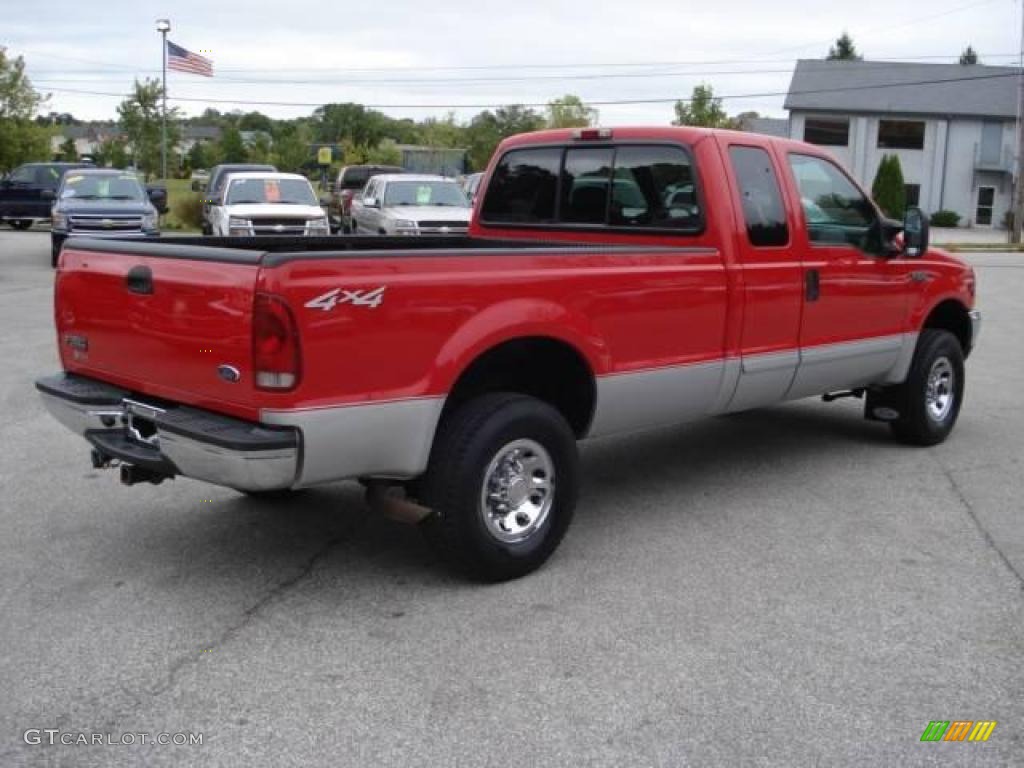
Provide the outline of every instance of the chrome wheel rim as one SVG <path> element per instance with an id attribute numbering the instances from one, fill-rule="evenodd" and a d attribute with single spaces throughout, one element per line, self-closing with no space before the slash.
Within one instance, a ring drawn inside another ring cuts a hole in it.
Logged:
<path id="1" fill-rule="evenodd" d="M 941 357 L 934 362 L 929 372 L 926 387 L 926 409 L 930 418 L 936 422 L 942 422 L 949 414 L 954 404 L 955 396 L 954 390 L 955 380 L 954 368 L 948 358 Z"/>
<path id="2" fill-rule="evenodd" d="M 484 475 L 480 501 L 481 514 L 488 532 L 496 539 L 504 543 L 521 543 L 536 533 L 545 522 L 553 505 L 555 490 L 555 474 L 553 462 L 547 450 L 536 441 L 518 438 L 499 449 L 488 465 Z"/>

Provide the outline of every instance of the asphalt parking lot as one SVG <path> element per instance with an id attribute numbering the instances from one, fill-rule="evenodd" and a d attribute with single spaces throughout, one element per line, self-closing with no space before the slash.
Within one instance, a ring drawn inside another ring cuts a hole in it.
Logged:
<path id="1" fill-rule="evenodd" d="M 90 466 L 86 446 L 43 412 L 32 379 L 58 369 L 52 326 L 48 234 L 0 232 L 0 731 L 0 766 L 45 765 L 363 766 L 1020 765 L 1024 751 L 1024 418 L 1019 387 L 1024 378 L 1024 255 L 974 256 L 985 323 L 980 347 L 968 363 L 968 398 L 952 440 L 932 449 L 909 449 L 890 440 L 884 426 L 861 420 L 858 403 L 807 401 L 638 436 L 589 443 L 583 449 L 584 491 L 573 529 L 547 567 L 522 581 L 486 587 L 459 582 L 438 567 L 416 530 L 368 514 L 357 485 L 328 486 L 273 504 L 189 480 L 130 488 Z M 48 728 L 73 733 L 202 733 L 203 746 L 26 745 L 24 731 Z M 930 720 L 997 720 L 987 744 L 919 742 Z"/>

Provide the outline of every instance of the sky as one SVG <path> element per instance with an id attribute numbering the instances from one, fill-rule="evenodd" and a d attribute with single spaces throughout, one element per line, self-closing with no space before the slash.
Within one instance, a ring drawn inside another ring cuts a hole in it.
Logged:
<path id="1" fill-rule="evenodd" d="M 710 83 L 730 114 L 751 110 L 784 117 L 783 95 L 745 95 L 785 93 L 796 58 L 823 58 L 832 40 L 846 29 L 866 59 L 954 62 L 967 43 L 977 49 L 984 64 L 1014 64 L 1020 47 L 1021 0 L 857 0 L 809 2 L 805 0 L 629 0 L 519 0 L 515 2 L 432 0 L 342 3 L 311 0 L 182 0 L 155 2 L 148 0 L 48 0 L 43 15 L 38 4 L 19 0 L 0 0 L 0 44 L 12 55 L 23 55 L 35 86 L 51 96 L 41 111 L 69 112 L 81 119 L 115 119 L 115 108 L 137 78 L 160 76 L 161 50 L 155 19 L 170 18 L 172 42 L 213 59 L 215 78 L 168 72 L 169 102 L 191 116 L 210 106 L 222 111 L 257 110 L 278 118 L 308 115 L 318 103 L 353 101 L 373 106 L 394 117 L 441 117 L 452 110 L 461 121 L 486 108 L 513 103 L 542 104 L 570 92 L 589 102 L 663 99 L 664 103 L 598 105 L 602 125 L 666 124 L 673 116 L 671 99 L 688 96 L 699 82 Z"/>

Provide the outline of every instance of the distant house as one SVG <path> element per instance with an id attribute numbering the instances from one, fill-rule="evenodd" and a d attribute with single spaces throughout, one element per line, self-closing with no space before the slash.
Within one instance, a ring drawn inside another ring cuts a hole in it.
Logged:
<path id="1" fill-rule="evenodd" d="M 242 140 L 243 144 L 246 148 L 252 148 L 258 141 L 262 140 L 268 145 L 272 144 L 272 137 L 268 132 L 260 130 L 254 130 L 250 131 L 240 131 L 239 134 Z"/>
<path id="2" fill-rule="evenodd" d="M 178 150 L 183 154 L 189 152 L 196 144 L 205 143 L 210 143 L 218 141 L 221 135 L 221 129 L 217 126 L 194 125 L 186 124 L 181 128 L 181 139 L 178 145 Z"/>
<path id="3" fill-rule="evenodd" d="M 60 132 L 52 136 L 50 140 L 51 151 L 54 157 L 60 155 L 64 144 L 70 137 L 74 142 L 76 150 L 80 158 L 91 158 L 102 144 L 106 141 L 124 135 L 115 123 L 101 123 L 99 124 L 69 125 L 60 127 Z"/>
<path id="4" fill-rule="evenodd" d="M 452 177 L 465 173 L 466 168 L 467 150 L 463 149 L 454 149 L 402 144 L 396 144 L 395 148 L 401 153 L 401 160 L 400 164 L 404 169 L 416 173 L 434 174 Z"/>
<path id="5" fill-rule="evenodd" d="M 790 137 L 827 147 L 864 185 L 870 187 L 883 154 L 898 155 L 905 179 L 908 202 L 931 212 L 943 209 L 958 212 L 964 225 L 985 227 L 1001 225 L 1012 201 L 1017 99 L 1017 69 L 975 65 L 847 61 L 798 60 L 784 105 L 790 112 Z"/>

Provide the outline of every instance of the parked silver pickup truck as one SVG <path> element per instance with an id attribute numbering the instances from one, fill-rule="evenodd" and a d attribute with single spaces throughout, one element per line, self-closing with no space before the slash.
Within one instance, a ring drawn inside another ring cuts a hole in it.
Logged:
<path id="1" fill-rule="evenodd" d="M 401 174 L 388 174 L 372 177 L 361 194 L 353 199 L 351 211 L 353 229 L 356 234 L 409 235 L 466 234 L 472 212 L 470 203 L 456 181 L 442 176 Z"/>

